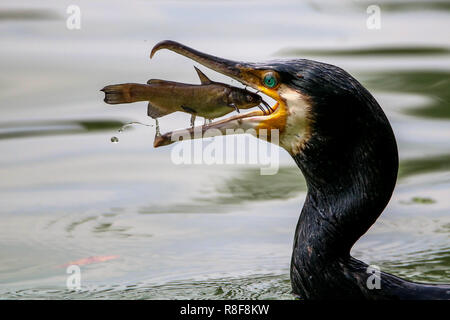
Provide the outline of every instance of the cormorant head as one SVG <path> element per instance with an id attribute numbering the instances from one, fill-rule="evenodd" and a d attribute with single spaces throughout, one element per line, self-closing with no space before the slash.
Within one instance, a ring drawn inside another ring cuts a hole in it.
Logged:
<path id="1" fill-rule="evenodd" d="M 348 160 L 355 161 L 354 157 L 370 157 L 374 146 L 376 150 L 387 144 L 394 145 L 394 149 L 388 151 L 396 153 L 395 143 L 389 123 L 379 105 L 368 91 L 356 80 L 341 68 L 328 64 L 305 59 L 277 60 L 260 63 L 251 63 L 228 60 L 203 53 L 173 41 L 162 41 L 152 49 L 151 58 L 159 49 L 167 49 L 190 58 L 207 67 L 232 78 L 263 93 L 276 101 L 269 112 L 258 110 L 240 114 L 197 128 L 185 129 L 192 133 L 191 138 L 195 137 L 193 133 L 196 129 L 203 131 L 214 128 L 218 134 L 226 134 L 228 129 L 252 129 L 259 138 L 264 133 L 264 138 L 269 140 L 275 129 L 279 137 L 279 145 L 289 152 L 303 170 L 301 163 L 307 163 L 314 175 L 320 179 L 320 170 L 313 170 L 318 166 L 327 167 L 323 175 L 333 176 L 333 168 L 339 168 L 338 162 L 342 162 L 342 167 L 348 167 Z M 155 147 L 172 143 L 174 131 L 155 138 Z"/>

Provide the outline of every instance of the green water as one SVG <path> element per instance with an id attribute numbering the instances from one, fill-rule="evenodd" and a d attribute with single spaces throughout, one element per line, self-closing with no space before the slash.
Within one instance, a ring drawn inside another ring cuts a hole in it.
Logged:
<path id="1" fill-rule="evenodd" d="M 150 62 L 148 55 L 152 46 L 162 39 L 178 40 L 202 51 L 233 59 L 255 61 L 277 58 L 308 58 L 339 65 L 359 79 L 379 101 L 391 122 L 398 141 L 401 162 L 398 183 L 390 204 L 375 225 L 355 245 L 352 254 L 370 264 L 376 264 L 384 271 L 415 281 L 450 282 L 450 115 L 449 74 L 450 70 L 449 5 L 441 2 L 416 1 L 401 5 L 395 2 L 383 2 L 381 30 L 367 30 L 366 2 L 349 1 L 338 4 L 332 1 L 286 2 L 224 2 L 78 1 L 82 14 L 81 30 L 69 31 L 65 24 L 67 4 L 49 0 L 38 5 L 31 1 L 10 1 L 0 5 L 0 86 L 0 191 L 0 298 L 71 299 L 290 299 L 289 266 L 294 230 L 306 192 L 305 180 L 289 155 L 280 149 L 281 168 L 275 176 L 261 176 L 258 165 L 176 165 L 171 160 L 171 147 L 152 148 L 155 127 L 133 126 L 118 132 L 127 122 L 155 123 L 146 116 L 145 102 L 117 108 L 106 105 L 99 90 L 107 84 L 125 82 L 146 82 L 150 77 L 197 83 L 191 60 L 163 51 Z M 67 290 L 65 264 L 93 256 L 110 256 L 115 258 L 81 266 L 81 292 Z M 160 120 L 161 132 L 189 126 L 189 116 L 174 114 Z M 237 85 L 234 81 L 208 70 L 203 71 L 213 79 Z"/>

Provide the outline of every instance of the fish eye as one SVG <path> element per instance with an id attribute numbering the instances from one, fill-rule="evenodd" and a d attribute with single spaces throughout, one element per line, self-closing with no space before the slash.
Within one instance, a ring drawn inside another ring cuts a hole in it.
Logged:
<path id="1" fill-rule="evenodd" d="M 273 72 L 270 72 L 266 73 L 263 79 L 263 82 L 266 87 L 270 88 L 274 88 L 277 84 L 277 80 Z"/>
<path id="2" fill-rule="evenodd" d="M 253 100 L 253 96 L 250 95 L 246 95 L 247 100 L 249 101 L 253 101 L 254 99 Z"/>

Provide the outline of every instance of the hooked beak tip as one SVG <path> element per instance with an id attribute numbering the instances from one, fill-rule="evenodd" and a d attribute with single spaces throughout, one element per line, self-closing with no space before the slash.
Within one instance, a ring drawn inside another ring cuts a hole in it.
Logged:
<path id="1" fill-rule="evenodd" d="M 166 49 L 176 48 L 180 46 L 181 45 L 176 42 L 171 40 L 165 40 L 158 42 L 152 49 L 150 55 L 150 59 L 152 59 L 156 52 L 160 50 L 161 49 L 168 48 Z"/>

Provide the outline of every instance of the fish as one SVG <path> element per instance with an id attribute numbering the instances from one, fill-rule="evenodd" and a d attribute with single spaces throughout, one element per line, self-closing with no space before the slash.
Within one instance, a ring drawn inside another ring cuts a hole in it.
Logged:
<path id="1" fill-rule="evenodd" d="M 200 79 L 201 85 L 189 84 L 158 79 L 150 79 L 146 84 L 128 83 L 105 86 L 102 90 L 105 94 L 104 102 L 111 104 L 118 104 L 131 103 L 141 101 L 148 101 L 147 115 L 155 119 L 179 111 L 191 114 L 193 117 L 200 116 L 206 119 L 214 119 L 226 115 L 234 110 L 239 113 L 239 109 L 248 109 L 257 106 L 264 111 L 260 103 L 266 104 L 259 95 L 245 89 L 231 86 L 230 85 L 210 80 L 203 72 L 194 66 L 195 69 Z"/>

